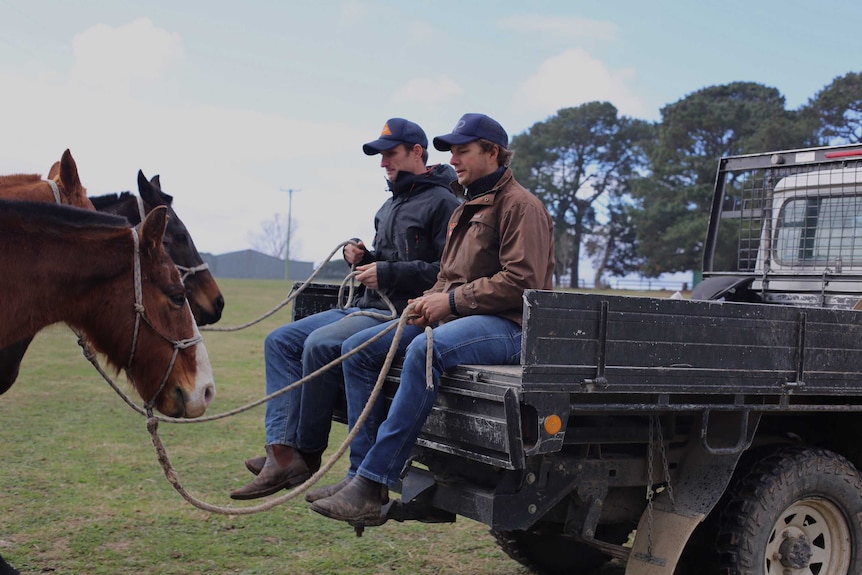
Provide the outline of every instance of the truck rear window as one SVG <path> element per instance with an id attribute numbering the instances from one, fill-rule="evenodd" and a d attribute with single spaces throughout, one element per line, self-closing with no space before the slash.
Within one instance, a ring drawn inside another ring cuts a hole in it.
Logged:
<path id="1" fill-rule="evenodd" d="M 832 196 L 794 198 L 783 205 L 776 230 L 774 249 L 774 259 L 784 266 L 838 266 L 862 263 L 862 198 L 855 196 Z"/>

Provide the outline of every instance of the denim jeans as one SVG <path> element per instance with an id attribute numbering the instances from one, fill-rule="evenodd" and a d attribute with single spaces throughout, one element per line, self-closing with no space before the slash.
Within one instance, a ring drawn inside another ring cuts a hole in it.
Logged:
<path id="1" fill-rule="evenodd" d="M 376 402 L 362 428 L 351 444 L 349 476 L 358 474 L 368 479 L 394 487 L 398 484 L 402 470 L 410 455 L 414 444 L 436 399 L 441 373 L 459 364 L 516 364 L 520 361 L 522 329 L 515 322 L 492 315 L 465 316 L 433 328 L 432 387 L 426 386 L 426 359 L 427 337 L 422 329 L 407 324 L 400 340 L 398 354 L 405 354 L 400 384 L 387 414 L 382 398 Z M 395 335 L 395 330 L 343 362 L 350 429 L 354 427 L 370 396 Z M 341 348 L 343 354 L 357 347 L 388 325 L 384 324 L 357 333 L 346 340 Z"/>
<path id="2" fill-rule="evenodd" d="M 264 349 L 265 357 L 267 395 L 285 388 L 340 356 L 342 344 L 348 337 L 362 330 L 383 323 L 383 318 L 364 315 L 346 317 L 352 313 L 362 311 L 383 315 L 380 310 L 366 310 L 354 307 L 345 310 L 335 309 L 317 313 L 276 329 L 266 337 Z M 327 447 L 333 410 L 343 386 L 342 368 L 340 364 L 303 385 L 267 402 L 265 418 L 266 444 L 285 444 L 307 452 L 321 451 Z"/>

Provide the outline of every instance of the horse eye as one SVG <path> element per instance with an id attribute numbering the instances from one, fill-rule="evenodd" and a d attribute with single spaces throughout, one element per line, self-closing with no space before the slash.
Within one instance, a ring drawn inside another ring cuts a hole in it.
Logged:
<path id="1" fill-rule="evenodd" d="M 185 294 L 174 294 L 169 297 L 172 303 L 179 307 L 184 306 L 186 302 L 186 298 Z"/>

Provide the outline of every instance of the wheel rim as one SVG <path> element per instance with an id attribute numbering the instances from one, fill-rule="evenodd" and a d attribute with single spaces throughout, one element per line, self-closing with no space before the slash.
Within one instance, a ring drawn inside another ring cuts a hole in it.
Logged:
<path id="1" fill-rule="evenodd" d="M 766 548 L 764 563 L 766 575 L 845 575 L 849 567 L 851 556 L 851 545 L 850 530 L 846 519 L 838 507 L 830 501 L 814 498 L 797 501 L 783 512 L 773 526 Z"/>

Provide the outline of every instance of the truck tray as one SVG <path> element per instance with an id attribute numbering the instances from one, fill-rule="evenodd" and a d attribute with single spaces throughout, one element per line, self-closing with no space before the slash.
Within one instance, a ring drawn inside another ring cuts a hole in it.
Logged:
<path id="1" fill-rule="evenodd" d="M 783 403 L 815 400 L 819 403 L 858 404 L 862 395 L 862 315 L 858 311 L 746 303 L 683 300 L 530 290 L 525 296 L 525 321 L 522 390 L 566 390 L 571 392 L 627 394 L 647 392 L 672 396 L 709 395 L 744 394 L 780 398 Z"/>

